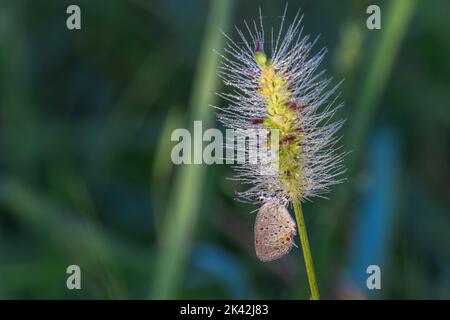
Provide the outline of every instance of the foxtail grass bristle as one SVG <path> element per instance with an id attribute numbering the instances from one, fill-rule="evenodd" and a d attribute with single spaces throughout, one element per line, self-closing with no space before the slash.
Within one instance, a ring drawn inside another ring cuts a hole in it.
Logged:
<path id="1" fill-rule="evenodd" d="M 345 154 L 336 147 L 339 137 L 335 134 L 343 124 L 343 120 L 332 122 L 333 117 L 342 104 L 336 105 L 336 89 L 340 84 L 330 87 L 331 79 L 322 79 L 324 71 L 316 72 L 327 50 L 322 49 L 312 56 L 311 51 L 317 39 L 311 42 L 309 36 L 302 36 L 301 17 L 298 12 L 289 26 L 285 27 L 286 7 L 278 32 L 272 31 L 266 39 L 261 11 L 259 17 L 259 22 L 254 21 L 251 25 L 244 21 L 245 30 L 235 28 L 240 40 L 236 41 L 225 35 L 228 41 L 223 53 L 218 73 L 230 91 L 218 94 L 230 104 L 225 108 L 217 107 L 220 111 L 218 118 L 225 127 L 239 131 L 258 128 L 279 130 L 279 165 L 277 174 L 273 175 L 260 174 L 264 172 L 270 172 L 271 162 L 246 163 L 235 165 L 236 179 L 251 186 L 248 190 L 238 193 L 238 198 L 243 201 L 258 202 L 261 198 L 274 200 L 285 205 L 299 200 L 303 201 L 315 196 L 321 196 L 330 191 L 331 186 L 341 182 L 344 169 L 342 164 Z M 270 55 L 265 53 L 270 46 Z"/>

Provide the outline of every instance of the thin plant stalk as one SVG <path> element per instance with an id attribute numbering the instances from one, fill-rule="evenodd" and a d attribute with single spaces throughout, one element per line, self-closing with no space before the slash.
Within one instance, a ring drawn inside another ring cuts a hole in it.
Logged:
<path id="1" fill-rule="evenodd" d="M 153 199 L 154 204 L 153 215 L 153 220 L 156 239 L 159 242 L 163 219 L 163 215 L 167 204 L 164 195 L 167 194 L 170 187 L 169 178 L 173 169 L 173 165 L 170 159 L 171 144 L 170 137 L 172 131 L 177 128 L 181 127 L 182 123 L 182 116 L 178 106 L 172 106 L 168 113 L 165 123 L 161 131 L 160 136 L 155 153 L 155 155 L 151 170 L 150 189 L 150 195 Z"/>
<path id="2" fill-rule="evenodd" d="M 347 158 L 346 166 L 348 170 L 346 176 L 351 178 L 356 170 L 364 146 L 364 142 L 378 108 L 382 106 L 379 102 L 387 85 L 400 49 L 400 47 L 413 15 L 417 0 L 398 0 L 390 3 L 386 9 L 385 17 L 382 28 L 382 32 L 377 40 L 374 53 L 367 63 L 366 76 L 362 85 L 361 93 L 354 104 L 356 108 L 349 119 L 350 125 L 346 133 L 347 139 L 345 143 L 346 148 L 353 151 Z M 346 220 L 344 207 L 348 204 L 355 184 L 349 183 L 345 187 L 337 189 L 336 194 L 328 204 L 324 206 L 318 216 L 322 227 L 328 230 L 319 240 L 319 246 L 321 254 L 321 262 L 318 267 L 325 273 L 329 265 L 328 260 L 333 258 L 333 254 L 340 254 L 332 246 L 332 238 L 342 226 L 341 222 Z"/>
<path id="3" fill-rule="evenodd" d="M 298 227 L 300 240 L 303 253 L 308 280 L 310 288 L 311 300 L 319 300 L 320 298 L 314 268 L 307 232 L 301 204 L 298 200 L 297 202 L 293 202 L 293 206 L 296 219 Z"/>
<path id="4" fill-rule="evenodd" d="M 367 76 L 364 81 L 360 96 L 355 104 L 356 108 L 348 130 L 346 145 L 351 150 L 358 150 L 364 143 L 367 133 L 380 105 L 380 100 L 388 82 L 404 36 L 411 20 L 416 0 L 400 0 L 391 2 L 387 9 L 385 21 L 382 28 L 383 32 L 380 34 L 372 60 L 368 62 Z M 348 166 L 349 170 L 353 170 L 356 164 L 357 158 L 361 153 L 354 153 L 356 154 L 348 158 Z"/>
<path id="5" fill-rule="evenodd" d="M 201 199 L 207 197 L 203 191 L 203 186 L 206 175 L 206 167 L 198 165 L 189 165 L 178 168 L 172 191 L 167 202 L 166 214 L 159 239 L 159 253 L 156 258 L 152 286 L 151 299 L 168 299 L 176 297 L 179 284 L 182 280 L 184 268 L 189 255 L 191 244 L 199 214 L 202 206 Z M 213 49 L 222 47 L 224 40 L 219 31 L 227 28 L 231 15 L 233 1 L 216 0 L 211 2 L 208 20 L 192 94 L 190 105 L 191 113 L 188 120 L 201 120 L 204 128 L 212 124 L 214 115 L 208 106 L 215 98 L 215 93 L 218 89 L 219 83 L 216 79 L 216 70 L 218 62 L 218 56 L 212 53 Z"/>

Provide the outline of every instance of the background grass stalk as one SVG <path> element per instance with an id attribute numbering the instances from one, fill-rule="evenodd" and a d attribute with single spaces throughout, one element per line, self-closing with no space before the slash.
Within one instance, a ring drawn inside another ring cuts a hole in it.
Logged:
<path id="1" fill-rule="evenodd" d="M 301 204 L 298 200 L 292 204 L 294 209 L 294 210 L 299 232 L 299 235 L 301 243 L 305 264 L 308 279 L 310 288 L 311 298 L 313 300 L 319 300 L 319 295 L 312 257 L 310 248 L 308 238 L 307 232 L 303 215 Z"/>
<path id="2" fill-rule="evenodd" d="M 378 110 L 381 106 L 379 102 L 388 84 L 389 78 L 393 71 L 393 67 L 413 14 L 416 4 L 416 0 L 391 1 L 384 12 L 385 17 L 382 23 L 382 31 L 378 36 L 373 53 L 367 63 L 367 67 L 365 71 L 366 76 L 362 85 L 361 93 L 354 104 L 354 111 L 349 119 L 349 126 L 345 134 L 346 138 L 344 145 L 347 150 L 352 150 L 346 160 L 348 182 L 337 188 L 336 193 L 331 200 L 323 206 L 318 215 L 320 228 L 328 230 L 323 236 L 318 238 L 319 255 L 318 274 L 329 274 L 329 260 L 342 253 L 335 250 L 333 237 L 337 237 L 337 232 L 345 228 L 342 224 L 347 221 L 350 210 L 345 210 L 351 199 L 355 186 L 356 181 L 353 176 L 357 170 L 361 156 L 364 154 L 364 147 L 368 133 Z"/>
<path id="3" fill-rule="evenodd" d="M 160 237 L 159 253 L 156 258 L 156 263 L 153 280 L 151 298 L 158 299 L 166 299 L 175 298 L 178 285 L 182 278 L 183 271 L 190 252 L 190 248 L 201 205 L 201 199 L 209 197 L 203 192 L 203 186 L 206 175 L 206 167 L 198 165 L 187 165 L 179 168 L 174 182 L 173 191 L 169 198 L 164 223 Z M 210 5 L 210 10 L 196 76 L 194 83 L 192 98 L 190 102 L 191 115 L 188 120 L 192 123 L 193 120 L 201 120 L 204 128 L 208 128 L 212 123 L 214 114 L 208 104 L 213 102 L 219 84 L 216 72 L 218 61 L 218 55 L 213 54 L 212 50 L 223 47 L 224 38 L 220 32 L 228 26 L 233 1 L 214 0 Z M 192 126 L 189 126 L 192 132 Z"/>

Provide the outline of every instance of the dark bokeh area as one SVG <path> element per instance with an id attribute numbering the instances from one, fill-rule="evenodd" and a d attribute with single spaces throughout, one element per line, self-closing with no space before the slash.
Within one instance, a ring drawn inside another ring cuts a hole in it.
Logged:
<path id="1" fill-rule="evenodd" d="M 253 245 L 254 206 L 234 201 L 235 192 L 246 187 L 227 178 L 233 175 L 230 165 L 172 165 L 170 154 L 175 143 L 170 140 L 172 129 L 192 126 L 193 120 L 203 120 L 203 129 L 218 127 L 211 104 L 227 105 L 214 94 L 224 89 L 216 73 L 218 57 L 214 50 L 221 51 L 226 43 L 221 30 L 237 40 L 233 27 L 258 18 L 258 7 L 262 8 L 265 28 L 278 27 L 285 5 L 282 1 L 226 1 L 216 0 L 30 1 L 0 1 L 0 299 L 55 299 L 182 298 L 193 299 L 307 299 L 309 294 L 302 253 L 298 247 L 277 262 L 261 263 L 255 256 Z M 322 298 L 336 299 L 359 298 L 376 299 L 450 299 L 450 25 L 448 1 L 326 1 L 289 1 L 287 22 L 291 21 L 299 7 L 304 15 L 304 33 L 319 37 L 314 52 L 325 46 L 329 49 L 322 66 L 336 83 L 343 78 L 339 100 L 346 104 L 337 116 L 346 119 L 341 144 L 348 151 L 346 181 L 327 195 L 330 200 L 317 198 L 303 205 Z M 382 30 L 366 29 L 366 7 L 375 3 L 381 7 Z M 66 7 L 76 3 L 81 9 L 82 30 L 66 29 Z M 82 290 L 67 290 L 67 266 L 80 266 Z M 367 290 L 367 266 L 380 266 L 382 289 Z"/>

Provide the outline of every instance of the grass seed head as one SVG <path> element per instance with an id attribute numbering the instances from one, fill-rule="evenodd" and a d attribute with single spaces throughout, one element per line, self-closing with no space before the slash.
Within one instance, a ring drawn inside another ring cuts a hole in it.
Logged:
<path id="1" fill-rule="evenodd" d="M 225 108 L 220 108 L 218 119 L 228 128 L 240 131 L 259 127 L 278 130 L 279 134 L 278 165 L 277 175 L 260 174 L 269 171 L 272 163 L 263 161 L 256 164 L 246 163 L 235 166 L 236 178 L 245 184 L 252 184 L 248 190 L 238 193 L 239 199 L 256 203 L 261 197 L 273 200 L 285 205 L 292 201 L 303 200 L 329 192 L 331 186 L 342 181 L 340 177 L 344 171 L 342 163 L 345 154 L 335 147 L 339 139 L 336 134 L 343 124 L 344 120 L 332 121 L 333 116 L 341 105 L 336 105 L 336 90 L 339 84 L 330 88 L 331 79 L 323 79 L 323 71 L 317 71 L 327 49 L 322 49 L 312 56 L 311 51 L 315 41 L 310 42 L 310 36 L 303 36 L 301 25 L 302 17 L 297 13 L 289 26 L 285 26 L 287 6 L 282 17 L 278 32 L 272 30 L 267 40 L 264 30 L 263 17 L 260 11 L 259 22 L 253 21 L 252 25 L 244 22 L 245 30 L 235 29 L 240 40 L 236 41 L 226 35 L 228 42 L 221 56 L 221 65 L 217 73 L 232 92 L 218 94 L 230 104 Z"/>

